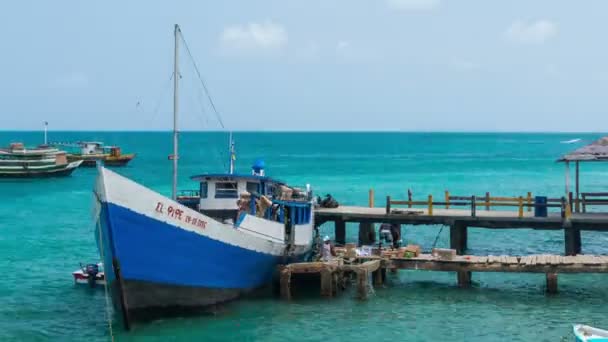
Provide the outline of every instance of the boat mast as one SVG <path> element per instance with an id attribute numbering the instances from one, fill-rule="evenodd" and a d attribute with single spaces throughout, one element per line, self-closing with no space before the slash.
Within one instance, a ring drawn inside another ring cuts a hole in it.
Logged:
<path id="1" fill-rule="evenodd" d="M 44 145 L 47 145 L 47 135 L 48 123 L 46 120 L 44 123 Z"/>
<path id="2" fill-rule="evenodd" d="M 178 130 L 177 126 L 178 120 L 178 82 L 179 78 L 178 61 L 178 41 L 180 30 L 179 26 L 175 23 L 174 37 L 175 41 L 174 54 L 174 71 L 173 75 L 174 81 L 174 92 L 173 115 L 173 174 L 172 197 L 175 201 L 177 197 L 177 186 L 178 164 Z"/>
<path id="3" fill-rule="evenodd" d="M 232 132 L 230 132 L 229 137 L 229 156 L 230 160 L 229 167 L 229 173 L 232 174 L 234 173 L 234 162 L 235 158 L 234 143 L 232 136 Z"/>

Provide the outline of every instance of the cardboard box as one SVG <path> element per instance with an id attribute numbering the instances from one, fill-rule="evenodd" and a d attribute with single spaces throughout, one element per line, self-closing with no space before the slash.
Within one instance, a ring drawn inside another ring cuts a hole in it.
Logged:
<path id="1" fill-rule="evenodd" d="M 409 252 L 414 254 L 414 257 L 418 257 L 421 253 L 421 247 L 418 245 L 407 245 L 403 250 L 402 256 L 405 252 Z"/>
<path id="2" fill-rule="evenodd" d="M 452 260 L 456 255 L 456 250 L 454 249 L 448 249 L 434 248 L 432 251 L 432 255 L 435 257 L 439 258 L 441 260 Z"/>

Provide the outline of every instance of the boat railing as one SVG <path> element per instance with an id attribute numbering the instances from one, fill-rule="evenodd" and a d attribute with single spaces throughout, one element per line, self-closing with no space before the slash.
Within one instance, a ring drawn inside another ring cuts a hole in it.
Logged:
<path id="1" fill-rule="evenodd" d="M 251 193 L 251 198 L 249 204 L 249 214 L 260 216 L 270 220 L 275 220 L 279 222 L 285 222 L 285 215 L 288 214 L 292 222 L 296 224 L 305 224 L 311 221 L 310 201 L 294 200 L 296 199 L 288 200 L 274 199 L 264 196 L 271 204 L 264 208 L 262 207 L 258 208 L 258 202 L 261 202 L 261 195 L 257 193 Z M 289 208 L 289 212 L 286 214 L 286 208 Z"/>

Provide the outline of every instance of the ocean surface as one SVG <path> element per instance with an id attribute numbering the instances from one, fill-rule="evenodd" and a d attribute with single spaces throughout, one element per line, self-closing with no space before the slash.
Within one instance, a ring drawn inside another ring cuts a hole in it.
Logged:
<path id="1" fill-rule="evenodd" d="M 545 278 L 543 274 L 473 274 L 474 286 L 470 289 L 457 288 L 455 274 L 436 272 L 402 271 L 395 275 L 389 274 L 387 284 L 378 288 L 367 302 L 358 301 L 351 290 L 331 300 L 320 299 L 315 293 L 302 295 L 287 303 L 270 296 L 245 299 L 228 305 L 216 315 L 162 320 L 139 326 L 127 333 L 114 321 L 113 335 L 119 341 L 503 341 L 572 341 L 571 323 L 583 323 L 608 328 L 608 277 L 604 275 L 559 275 L 559 295 L 548 296 L 543 293 Z M 500 196 L 518 196 L 530 191 L 538 195 L 561 196 L 564 191 L 564 165 L 555 162 L 560 155 L 602 136 L 597 134 L 387 133 L 267 133 L 239 132 L 235 135 L 237 151 L 237 169 L 246 173 L 255 158 L 265 158 L 268 174 L 295 184 L 310 183 L 318 195 L 332 194 L 341 204 L 367 204 L 368 188 L 375 188 L 376 205 L 384 207 L 386 195 L 405 199 L 407 188 L 412 189 L 415 198 L 425 198 L 429 193 L 441 199 L 445 189 L 456 195 L 480 195 L 487 191 Z M 70 178 L 0 181 L 0 341 L 106 341 L 110 338 L 103 290 L 74 286 L 71 273 L 82 263 L 98 261 L 91 216 L 96 169 L 77 169 Z M 164 132 L 49 132 L 50 141 L 96 140 L 121 146 L 124 152 L 135 152 L 138 156 L 127 166 L 116 171 L 168 196 L 171 188 L 171 133 Z M 563 253 L 563 232 L 555 231 L 469 229 L 469 252 L 475 254 L 506 254 Z M 181 134 L 180 189 L 196 188 L 188 177 L 200 173 L 222 171 L 226 169 L 228 136 L 224 133 L 192 133 Z M 608 191 L 608 165 L 582 164 L 581 191 Z M 440 226 L 403 226 L 404 240 L 430 248 L 440 230 Z M 583 232 L 583 253 L 608 254 L 608 233 Z M 37 145 L 43 139 L 40 132 L 0 132 L 0 146 L 16 140 Z M 448 229 L 440 233 L 438 247 L 448 247 Z M 348 226 L 348 240 L 356 241 L 356 226 Z M 333 226 L 329 224 L 321 227 L 322 234 L 333 235 Z M 561 142 L 581 138 L 579 142 L 569 144 Z"/>

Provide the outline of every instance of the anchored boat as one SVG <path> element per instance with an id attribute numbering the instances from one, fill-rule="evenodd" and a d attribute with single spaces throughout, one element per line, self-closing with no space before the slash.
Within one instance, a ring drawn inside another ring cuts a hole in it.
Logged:
<path id="1" fill-rule="evenodd" d="M 105 146 L 102 142 L 86 141 L 81 142 L 71 143 L 55 143 L 54 146 L 61 146 L 77 148 L 78 152 L 67 154 L 68 161 L 82 161 L 82 166 L 91 167 L 96 167 L 97 162 L 101 162 L 105 166 L 125 166 L 136 156 L 133 153 L 123 154 L 120 147 L 116 146 Z"/>
<path id="2" fill-rule="evenodd" d="M 156 317 L 196 310 L 234 299 L 242 294 L 270 283 L 277 265 L 293 261 L 303 261 L 311 254 L 313 237 L 313 215 L 312 192 L 291 187 L 283 182 L 266 176 L 262 161 L 255 163 L 250 174 L 238 174 L 234 172 L 234 145 L 230 139 L 230 167 L 227 173 L 198 175 L 193 177 L 199 184 L 199 189 L 188 194 L 187 198 L 177 196 L 178 136 L 177 131 L 178 77 L 174 77 L 174 120 L 173 183 L 173 197 L 169 198 L 100 166 L 95 188 L 96 239 L 105 268 L 105 275 L 115 307 L 121 312 L 127 330 L 132 322 L 141 318 Z M 175 25 L 175 75 L 179 75 L 177 59 L 178 42 L 182 32 Z"/>
<path id="3" fill-rule="evenodd" d="M 103 263 L 99 263 L 95 264 L 87 264 L 84 266 L 81 264 L 79 269 L 73 272 L 72 273 L 74 280 L 75 284 L 81 285 L 82 284 L 87 284 L 93 288 L 99 285 L 105 285 L 105 279 L 103 269 Z"/>
<path id="4" fill-rule="evenodd" d="M 83 161 L 79 161 L 69 162 L 64 151 L 46 146 L 28 149 L 21 143 L 13 143 L 7 148 L 0 149 L 0 177 L 24 178 L 27 177 L 53 177 L 70 175 Z"/>
<path id="5" fill-rule="evenodd" d="M 576 339 L 574 340 L 577 342 L 608 342 L 608 331 L 596 328 L 590 326 L 577 324 L 578 325 L 573 325 L 573 331 Z"/>

